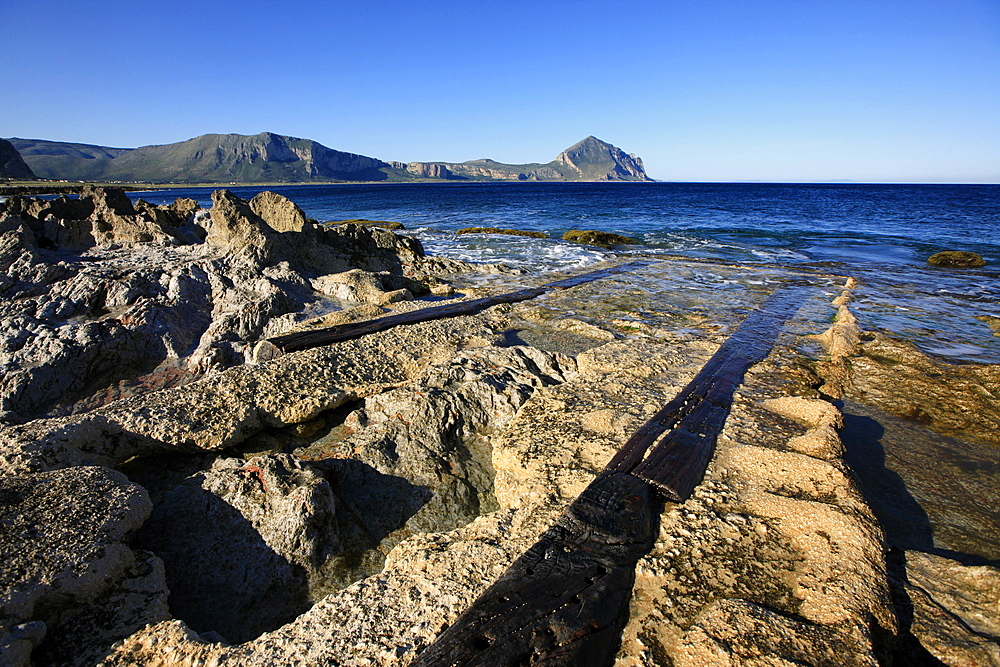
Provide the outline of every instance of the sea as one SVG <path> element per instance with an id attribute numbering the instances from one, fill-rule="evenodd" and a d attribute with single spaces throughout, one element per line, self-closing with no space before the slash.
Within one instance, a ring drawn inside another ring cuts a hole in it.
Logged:
<path id="1" fill-rule="evenodd" d="M 586 267 L 623 255 L 648 255 L 817 271 L 854 277 L 861 283 L 851 307 L 864 327 L 879 329 L 918 344 L 924 351 L 957 362 L 1000 363 L 1000 339 L 989 326 L 990 318 L 1000 318 L 1000 185 L 689 183 L 502 183 L 345 184 L 232 187 L 234 193 L 247 199 L 264 189 L 276 191 L 298 204 L 308 216 L 322 222 L 355 219 L 397 221 L 421 241 L 427 253 L 478 262 L 501 262 L 537 273 L 562 272 Z M 564 232 L 576 228 L 620 233 L 641 243 L 609 251 L 560 240 Z M 984 269 L 947 269 L 928 266 L 927 257 L 940 250 L 965 250 L 979 253 L 988 263 Z M 130 194 L 155 204 L 171 203 L 176 197 L 191 197 L 210 207 L 213 188 L 177 188 Z M 493 227 L 545 232 L 551 239 L 454 233 L 465 227 Z"/>

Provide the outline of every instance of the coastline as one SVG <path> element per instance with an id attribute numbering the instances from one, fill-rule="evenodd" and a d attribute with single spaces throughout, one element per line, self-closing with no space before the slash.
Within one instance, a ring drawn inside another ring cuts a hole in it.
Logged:
<path id="1" fill-rule="evenodd" d="M 599 471 L 625 439 L 682 387 L 742 320 L 775 286 L 803 277 L 784 268 L 658 257 L 652 267 L 472 316 L 410 326 L 254 364 L 227 362 L 218 345 L 203 347 L 208 373 L 184 386 L 138 392 L 87 412 L 33 420 L 0 428 L 6 480 L 64 502 L 63 480 L 79 479 L 81 505 L 103 496 L 127 500 L 107 506 L 108 524 L 120 527 L 102 547 L 124 555 L 112 565 L 89 548 L 64 558 L 86 563 L 104 579 L 66 582 L 83 599 L 137 613 L 110 633 L 74 638 L 106 664 L 138 664 L 170 654 L 178 661 L 213 660 L 227 664 L 336 660 L 349 664 L 407 664 L 534 540 Z M 866 664 L 886 656 L 945 655 L 954 648 L 932 632 L 915 635 L 936 608 L 966 618 L 928 582 L 978 567 L 936 555 L 888 553 L 879 520 L 845 466 L 836 399 L 874 377 L 897 383 L 900 364 L 933 378 L 920 353 L 879 367 L 884 348 L 869 353 L 850 304 L 866 288 L 818 271 L 809 275 L 811 294 L 765 361 L 751 369 L 737 396 L 704 483 L 689 502 L 664 507 L 650 552 L 640 561 L 616 664 L 739 664 L 755 655 L 794 655 L 802 661 Z M 218 196 L 204 250 L 262 267 L 281 259 L 293 264 L 268 278 L 320 289 L 353 305 L 298 319 L 267 313 L 242 349 L 215 323 L 217 341 L 250 360 L 253 341 L 285 331 L 421 308 L 416 281 L 425 286 L 427 300 L 471 299 L 500 288 L 475 281 L 475 266 L 420 256 L 391 232 L 350 230 L 394 249 L 378 261 L 413 282 L 389 284 L 374 266 L 311 276 L 279 236 L 277 217 L 262 218 L 235 199 Z M 53 643 L 82 613 L 73 606 L 47 618 L 40 637 L 29 610 L 5 640 L 11 648 L 59 652 Z M 286 570 L 301 593 L 277 619 L 258 615 L 278 566 L 259 550 L 261 543 L 304 571 Z M 217 576 L 226 591 L 226 563 L 250 565 L 264 588 L 240 590 L 241 602 L 191 592 Z M 243 538 L 232 562 L 222 555 L 234 537 L 209 521 L 179 522 L 204 497 L 231 514 Z M 88 319 L 123 322 L 141 319 L 134 303 L 91 310 Z M 993 630 L 971 624 L 972 655 L 990 655 Z M 543 278 L 491 268 L 502 282 L 529 286 Z M 17 582 L 9 589 L 26 599 L 45 600 L 46 591 Z M 135 219 L 117 221 L 116 242 L 139 251 L 126 237 Z M 897 605 L 903 586 L 917 614 L 909 624 Z M 242 610 L 226 618 L 204 616 L 204 603 Z M 176 580 L 194 556 L 202 583 Z M 197 294 L 189 278 L 178 278 L 171 294 Z M 294 221 L 298 252 L 314 232 Z M 912 539 L 897 546 L 926 553 L 934 544 Z M 174 549 L 156 537 L 170 534 L 191 544 Z M 388 519 L 363 513 L 365 507 L 393 508 Z M 167 608 L 162 560 L 175 598 Z M 109 259 L 83 253 L 80 266 Z M 166 270 L 188 276 L 183 261 Z M 173 611 L 186 604 L 187 626 Z M 33 262 L 45 271 L 44 251 Z M 998 553 L 980 557 L 997 566 Z"/>

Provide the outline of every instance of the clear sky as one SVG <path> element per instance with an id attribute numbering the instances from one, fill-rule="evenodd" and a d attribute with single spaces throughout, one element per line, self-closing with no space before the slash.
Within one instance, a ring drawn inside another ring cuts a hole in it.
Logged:
<path id="1" fill-rule="evenodd" d="M 652 178 L 684 181 L 761 181 L 1000 182 L 1000 0 L 793 0 L 531 1 L 341 0 L 106 2 L 0 0 L 0 73 L 0 137 L 39 138 L 123 147 L 176 142 L 207 133 L 277 133 L 313 139 L 330 147 L 393 161 L 459 161 L 487 157 L 509 163 L 548 162 L 560 151 L 591 134 L 642 157 Z"/>

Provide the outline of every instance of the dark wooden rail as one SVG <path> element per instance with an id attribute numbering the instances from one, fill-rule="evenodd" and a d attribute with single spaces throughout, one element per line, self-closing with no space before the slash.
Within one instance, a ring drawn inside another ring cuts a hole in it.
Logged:
<path id="1" fill-rule="evenodd" d="M 632 436 L 606 467 L 561 516 L 557 522 L 411 664 L 418 667 L 529 665 L 611 665 L 619 646 L 621 630 L 626 622 L 636 563 L 649 549 L 661 500 L 686 501 L 704 474 L 731 406 L 733 396 L 750 366 L 768 356 L 784 324 L 797 310 L 805 295 L 805 287 L 793 286 L 776 291 L 740 325 L 682 391 Z M 646 451 L 664 432 L 668 432 L 645 459 Z"/>
<path id="2" fill-rule="evenodd" d="M 258 352 L 258 359 L 265 360 L 288 353 L 334 343 L 389 329 L 396 326 L 477 313 L 494 305 L 524 301 L 537 297 L 554 289 L 565 289 L 588 282 L 650 265 L 651 261 L 639 260 L 612 267 L 593 271 L 532 288 L 528 288 L 512 292 L 413 311 L 360 322 L 350 323 L 309 331 L 295 332 L 267 339 L 264 348 Z"/>

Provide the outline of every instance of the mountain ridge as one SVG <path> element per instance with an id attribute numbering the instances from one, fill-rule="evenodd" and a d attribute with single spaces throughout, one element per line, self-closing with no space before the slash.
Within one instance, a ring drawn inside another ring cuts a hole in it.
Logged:
<path id="1" fill-rule="evenodd" d="M 181 142 L 126 148 L 12 137 L 8 141 L 35 175 L 45 179 L 167 183 L 227 183 L 284 182 L 460 180 L 477 181 L 503 180 L 534 181 L 650 181 L 644 170 L 641 159 L 595 137 L 589 136 L 561 153 L 549 163 L 505 164 L 486 158 L 459 163 L 437 162 L 393 162 L 332 149 L 312 140 L 266 132 L 253 135 L 227 134 L 205 134 Z"/>

